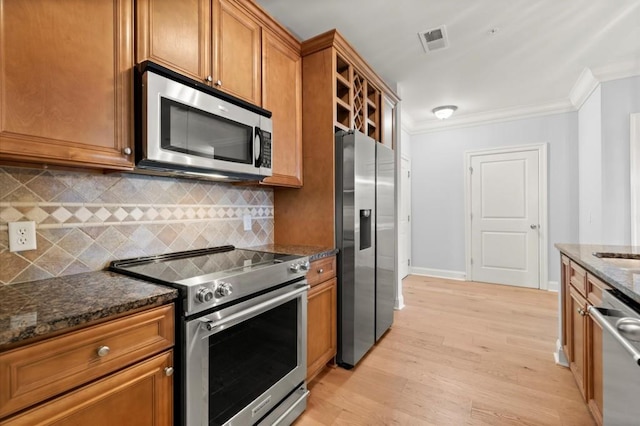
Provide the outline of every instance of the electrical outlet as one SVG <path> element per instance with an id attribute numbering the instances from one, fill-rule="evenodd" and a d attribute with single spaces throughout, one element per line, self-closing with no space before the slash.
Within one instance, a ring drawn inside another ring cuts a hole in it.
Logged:
<path id="1" fill-rule="evenodd" d="M 29 250 L 34 250 L 37 248 L 36 241 L 36 236 L 35 221 L 25 221 L 23 222 L 12 222 L 8 223 L 9 241 L 9 246 L 10 252 L 17 252 Z"/>
<path id="2" fill-rule="evenodd" d="M 244 231 L 250 231 L 252 228 L 252 219 L 251 215 L 244 215 L 243 217 Z"/>

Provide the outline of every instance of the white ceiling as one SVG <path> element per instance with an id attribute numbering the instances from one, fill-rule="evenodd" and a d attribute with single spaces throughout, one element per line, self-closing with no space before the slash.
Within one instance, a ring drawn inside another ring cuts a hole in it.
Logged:
<path id="1" fill-rule="evenodd" d="M 496 119 L 512 118 L 573 110 L 580 95 L 571 92 L 592 88 L 584 76 L 597 80 L 640 74 L 640 0 L 287 0 L 257 0 L 268 12 L 300 38 L 304 40 L 336 27 L 382 77 L 393 86 L 397 82 L 402 100 L 402 122 L 410 131 L 417 132 Z M 447 49 L 425 53 L 416 33 L 445 24 L 450 44 Z M 432 108 L 446 104 L 458 105 L 458 110 L 450 120 L 438 121 L 431 112 Z M 493 27 L 499 30 L 494 36 L 488 33 Z M 579 80 L 586 67 L 589 71 Z"/>

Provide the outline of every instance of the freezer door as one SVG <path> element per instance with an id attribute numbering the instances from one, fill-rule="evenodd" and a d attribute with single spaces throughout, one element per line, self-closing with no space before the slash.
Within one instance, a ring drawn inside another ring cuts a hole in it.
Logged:
<path id="1" fill-rule="evenodd" d="M 375 339 L 375 142 L 361 133 L 339 133 L 336 138 L 336 185 L 336 215 L 337 219 L 336 238 L 338 249 L 339 297 L 339 331 L 338 362 L 344 365 L 351 366 L 355 365 L 371 347 Z"/>
<path id="2" fill-rule="evenodd" d="M 376 307 L 375 337 L 376 341 L 388 330 L 393 321 L 397 274 L 396 269 L 395 231 L 395 166 L 394 151 L 381 144 L 376 144 L 376 167 L 377 171 L 376 176 L 376 295 L 375 303 Z"/>

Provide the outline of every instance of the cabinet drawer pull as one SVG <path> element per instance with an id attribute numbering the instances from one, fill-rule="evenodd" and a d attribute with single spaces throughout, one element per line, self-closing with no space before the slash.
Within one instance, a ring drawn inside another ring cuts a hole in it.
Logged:
<path id="1" fill-rule="evenodd" d="M 109 354 L 110 350 L 111 349 L 107 346 L 100 346 L 97 351 L 97 353 L 99 357 L 103 357 Z"/>
<path id="2" fill-rule="evenodd" d="M 172 367 L 167 367 L 163 369 L 165 370 L 164 371 L 166 376 L 172 376 L 174 372 L 174 368 Z"/>
<path id="3" fill-rule="evenodd" d="M 323 268 L 319 268 L 317 271 L 318 274 L 322 274 L 324 271 L 324 269 Z"/>

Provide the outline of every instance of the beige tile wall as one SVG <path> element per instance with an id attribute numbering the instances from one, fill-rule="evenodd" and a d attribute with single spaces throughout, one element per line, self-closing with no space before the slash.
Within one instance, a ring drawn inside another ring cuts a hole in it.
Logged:
<path id="1" fill-rule="evenodd" d="M 126 174 L 100 174 L 7 167 L 0 167 L 0 284 L 10 284 L 103 269 L 112 260 L 230 244 L 242 247 L 273 243 L 273 191 L 267 188 L 245 187 L 213 182 Z M 37 250 L 14 253 L 9 252 L 7 222 L 36 221 Z M 253 218 L 251 231 L 244 231 L 242 218 L 249 213 Z"/>

